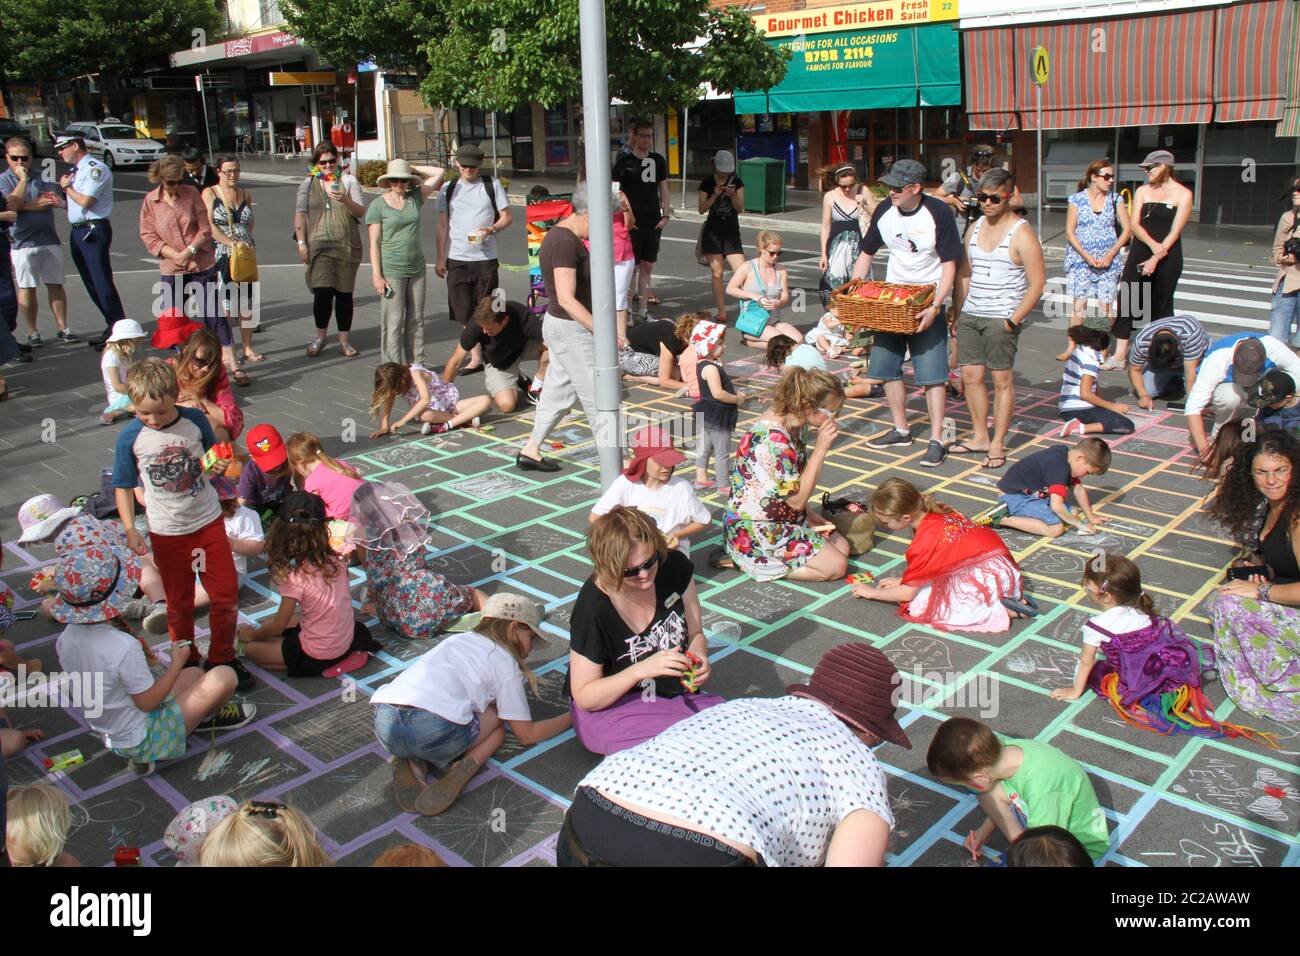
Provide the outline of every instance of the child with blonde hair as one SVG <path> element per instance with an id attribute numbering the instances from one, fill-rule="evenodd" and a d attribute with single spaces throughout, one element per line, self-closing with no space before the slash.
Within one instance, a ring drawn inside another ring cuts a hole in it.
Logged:
<path id="1" fill-rule="evenodd" d="M 525 662 L 536 646 L 549 644 L 540 634 L 541 610 L 535 603 L 517 594 L 501 593 L 488 597 L 476 630 L 447 638 L 374 694 L 376 738 L 392 756 L 395 801 L 402 810 L 432 816 L 446 811 L 471 779 L 504 742 L 507 724 L 518 741 L 526 747 L 558 735 L 572 725 L 569 712 L 541 721 L 533 721 L 524 685 L 525 680 L 536 694 L 537 678 Z M 426 783 L 429 767 L 448 768 L 436 781 Z"/>
<path id="2" fill-rule="evenodd" d="M 697 400 L 700 396 L 699 385 L 696 371 L 698 362 L 698 357 L 692 345 L 692 337 L 695 327 L 701 322 L 711 320 L 712 314 L 706 310 L 686 313 L 680 316 L 676 322 L 674 332 L 678 341 L 684 347 L 678 358 L 679 369 L 689 397 Z"/>
<path id="3" fill-rule="evenodd" d="M 386 850 L 375 859 L 371 868 L 406 867 L 446 867 L 447 865 L 437 853 L 427 847 L 412 843 L 406 843 Z"/>
<path id="4" fill-rule="evenodd" d="M 463 426 L 478 427 L 480 420 L 492 407 L 492 397 L 485 395 L 462 399 L 454 382 L 447 382 L 417 362 L 409 367 L 396 363 L 383 363 L 375 370 L 370 413 L 379 423 L 379 429 L 371 434 L 372 438 L 395 434 L 408 423 L 420 421 L 422 435 L 439 434 Z M 393 407 L 399 396 L 410 406 L 407 412 L 394 422 L 389 423 Z"/>
<path id="5" fill-rule="evenodd" d="M 297 810 L 274 801 L 246 801 L 234 812 L 220 821 L 208 834 L 199 853 L 199 865 L 203 867 L 325 867 L 333 864 L 320 843 L 314 828 L 306 816 Z"/>
<path id="6" fill-rule="evenodd" d="M 946 630 L 999 633 L 1009 629 L 1011 616 L 1034 616 L 1038 609 L 1024 595 L 1020 569 L 996 531 L 982 527 L 900 478 L 889 478 L 870 497 L 876 523 L 896 532 L 910 527 L 915 535 L 907 550 L 905 571 L 901 577 L 887 577 L 874 584 L 856 584 L 852 590 L 855 597 L 900 603 L 899 615 L 908 620 Z"/>
<path id="7" fill-rule="evenodd" d="M 119 416 L 133 413 L 134 409 L 126 385 L 126 372 L 134 361 L 136 352 L 147 339 L 143 329 L 135 320 L 121 319 L 114 324 L 101 357 L 101 372 L 106 392 L 107 404 L 100 417 L 101 425 L 111 425 Z"/>
<path id="8" fill-rule="evenodd" d="M 280 591 L 281 603 L 275 614 L 258 626 L 241 624 L 237 630 L 247 658 L 270 670 L 284 670 L 290 676 L 319 676 L 333 670 L 340 674 L 363 666 L 368 654 L 383 650 L 364 623 L 354 619 L 346 565 L 331 549 L 324 501 L 317 495 L 304 491 L 289 494 L 267 539 L 267 562 L 270 580 Z"/>
<path id="9" fill-rule="evenodd" d="M 353 495 L 362 483 L 360 472 L 342 460 L 337 460 L 324 451 L 317 435 L 299 431 L 290 436 L 286 443 L 287 461 L 300 489 L 318 496 L 324 501 L 328 517 L 332 520 L 349 520 Z"/>
<path id="10" fill-rule="evenodd" d="M 63 791 L 46 784 L 34 784 L 13 788 L 8 792 L 4 841 L 10 865 L 16 867 L 80 867 L 79 861 L 63 849 L 71 827 L 71 812 L 69 799 Z"/>

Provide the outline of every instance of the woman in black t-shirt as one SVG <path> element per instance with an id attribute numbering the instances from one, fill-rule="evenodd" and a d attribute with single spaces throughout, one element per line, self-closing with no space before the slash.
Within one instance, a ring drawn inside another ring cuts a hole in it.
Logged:
<path id="1" fill-rule="evenodd" d="M 691 561 L 679 551 L 671 550 L 652 519 L 639 510 L 620 506 L 594 521 L 589 532 L 589 549 L 596 570 L 581 589 L 571 615 L 569 674 L 570 707 L 578 740 L 592 753 L 607 754 L 630 748 L 699 711 L 723 702 L 719 696 L 694 691 L 711 677 L 706 643 Z"/>
<path id="2" fill-rule="evenodd" d="M 733 273 L 745 263 L 744 253 L 738 216 L 744 212 L 744 184 L 735 174 L 736 162 L 733 153 L 721 149 L 714 156 L 714 174 L 702 181 L 699 188 L 698 209 L 701 215 L 708 214 L 700 233 L 699 250 L 706 258 L 710 269 L 718 322 L 726 323 L 726 306 L 724 276 L 724 258 Z"/>
<path id="3" fill-rule="evenodd" d="M 666 320 L 643 321 L 627 332 L 627 346 L 619 351 L 619 364 L 624 377 L 645 384 L 676 390 L 684 389 L 685 383 L 676 377 L 678 358 L 687 347 L 687 343 L 678 332 L 679 323 Z"/>

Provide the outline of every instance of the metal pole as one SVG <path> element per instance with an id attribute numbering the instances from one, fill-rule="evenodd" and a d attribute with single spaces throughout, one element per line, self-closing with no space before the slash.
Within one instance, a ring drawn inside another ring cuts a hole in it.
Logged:
<path id="1" fill-rule="evenodd" d="M 1037 233 L 1041 240 L 1043 233 L 1043 208 L 1045 203 L 1043 165 L 1043 125 L 1042 102 L 1042 86 L 1035 82 L 1037 113 L 1037 147 L 1036 170 L 1038 198 L 1037 207 Z"/>
<path id="2" fill-rule="evenodd" d="M 204 116 L 205 134 L 205 138 L 207 146 L 207 155 L 210 159 L 213 156 L 211 144 L 210 127 L 206 97 L 207 97 L 206 84 L 204 81 L 204 74 L 200 74 L 200 93 Z"/>
<path id="3" fill-rule="evenodd" d="M 682 187 L 681 210 L 687 210 L 687 154 L 689 119 L 689 107 L 685 107 L 683 112 L 681 160 L 682 164 Z"/>
<path id="4" fill-rule="evenodd" d="M 498 132 L 497 117 L 496 110 L 489 114 L 491 121 L 492 150 L 493 164 L 493 176 L 497 176 L 498 170 L 497 143 Z"/>
<path id="5" fill-rule="evenodd" d="M 592 309 L 595 343 L 595 398 L 598 421 L 591 423 L 599 452 L 602 489 L 608 489 L 621 472 L 622 461 L 618 423 L 621 401 L 621 376 L 617 358 L 617 333 L 614 296 L 611 173 L 609 158 L 609 109 L 605 11 L 603 0 L 580 0 L 579 11 L 587 180 L 589 202 Z"/>

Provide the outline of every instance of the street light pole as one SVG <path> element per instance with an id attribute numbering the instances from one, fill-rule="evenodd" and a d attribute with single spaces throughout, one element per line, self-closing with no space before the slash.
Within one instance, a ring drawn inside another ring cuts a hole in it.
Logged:
<path id="1" fill-rule="evenodd" d="M 615 312 L 611 177 L 609 153 L 609 110 L 605 12 L 603 0 L 580 0 L 579 13 L 587 179 L 590 229 L 589 236 L 593 325 L 596 367 L 595 372 L 595 398 L 598 421 L 591 424 L 599 453 L 602 489 L 608 489 L 622 470 L 622 456 L 618 424 L 621 401 L 621 376 L 617 356 L 617 332 Z"/>

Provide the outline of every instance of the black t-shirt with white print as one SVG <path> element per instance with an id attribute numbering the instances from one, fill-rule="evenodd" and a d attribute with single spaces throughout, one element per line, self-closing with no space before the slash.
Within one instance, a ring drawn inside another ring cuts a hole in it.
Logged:
<path id="1" fill-rule="evenodd" d="M 644 159 L 630 152 L 619 156 L 613 168 L 613 178 L 626 196 L 639 226 L 653 228 L 662 214 L 660 203 L 659 184 L 668 178 L 667 161 L 663 155 L 651 151 Z"/>
<path id="2" fill-rule="evenodd" d="M 570 649 L 602 667 L 606 677 L 626 669 L 644 658 L 667 649 L 684 651 L 690 642 L 685 612 L 685 594 L 693 580 L 694 569 L 691 560 L 678 550 L 670 550 L 666 558 L 660 562 L 655 580 L 656 602 L 653 620 L 641 634 L 633 634 L 608 597 L 591 577 L 582 587 L 573 608 L 570 625 Z M 685 691 L 677 678 L 666 677 L 655 679 L 656 696 L 671 697 L 680 695 Z"/>
<path id="3" fill-rule="evenodd" d="M 893 283 L 916 284 L 939 283 L 943 262 L 960 262 L 962 254 L 961 240 L 951 210 L 944 202 L 933 196 L 922 194 L 920 204 L 910 212 L 904 212 L 889 201 L 882 201 L 876 208 L 867 231 L 860 242 L 860 251 L 874 256 L 885 245 L 890 251 L 885 281 Z"/>

